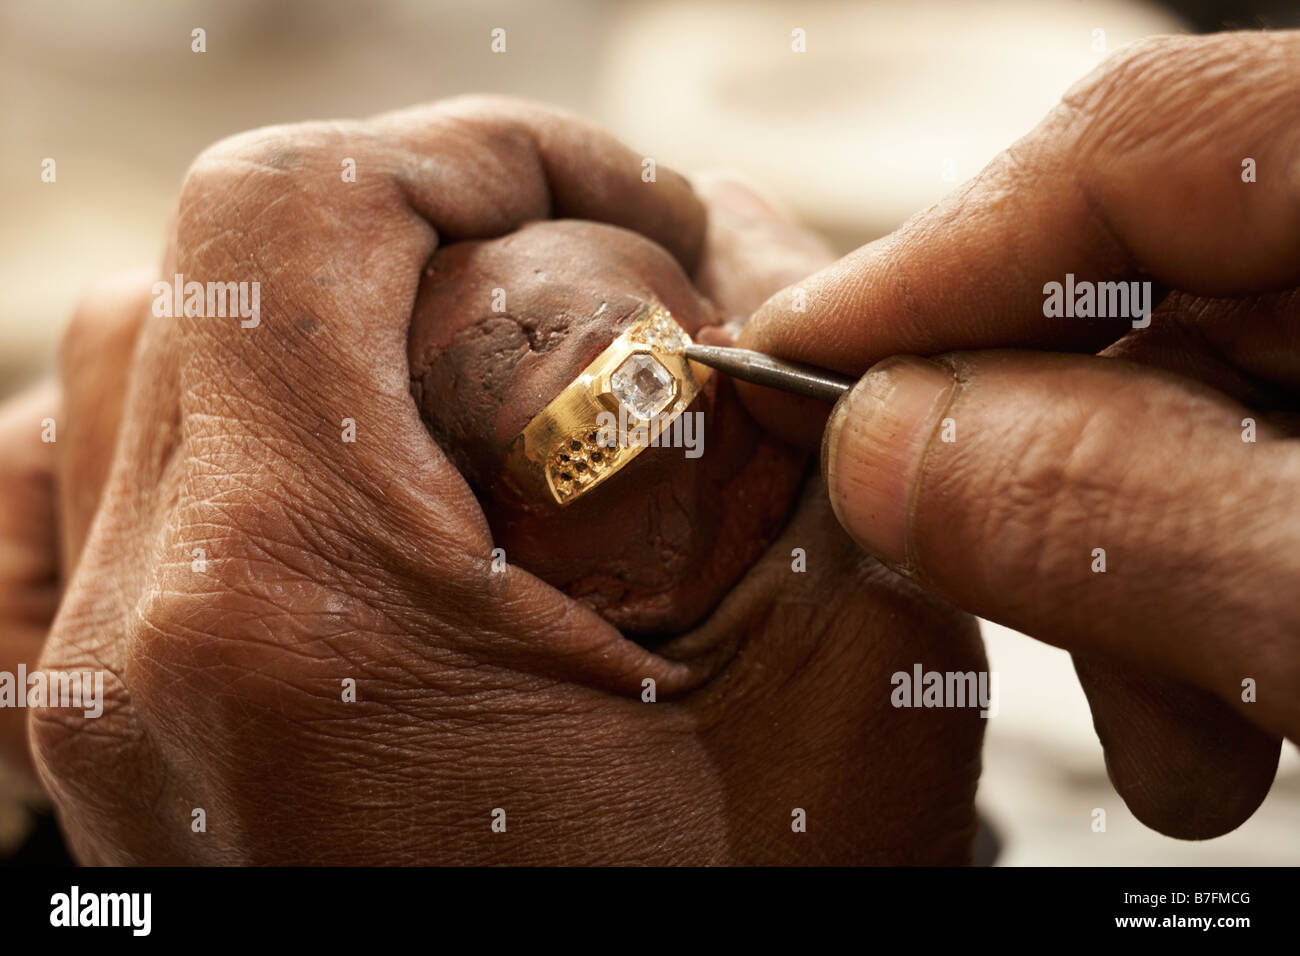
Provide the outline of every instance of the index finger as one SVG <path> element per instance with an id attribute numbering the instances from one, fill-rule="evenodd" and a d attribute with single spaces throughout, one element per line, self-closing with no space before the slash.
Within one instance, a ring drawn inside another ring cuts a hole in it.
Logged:
<path id="1" fill-rule="evenodd" d="M 1129 46 L 1071 89 L 1053 112 L 968 184 L 896 231 L 770 298 L 751 319 L 739 345 L 858 375 L 885 356 L 997 347 L 1095 351 L 1124 334 L 1132 317 L 1072 318 L 1045 316 L 1045 286 L 1050 282 L 1132 280 L 1214 295 L 1270 290 L 1300 282 L 1300 63 L 1300 32 L 1156 38 Z M 748 396 L 759 413 L 777 414 L 753 389 Z"/>

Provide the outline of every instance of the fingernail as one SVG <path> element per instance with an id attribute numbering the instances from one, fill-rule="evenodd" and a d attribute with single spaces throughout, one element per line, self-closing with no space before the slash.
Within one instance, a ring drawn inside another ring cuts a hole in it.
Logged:
<path id="1" fill-rule="evenodd" d="M 827 427 L 822 450 L 822 462 L 830 499 L 838 520 L 862 547 L 886 563 L 901 566 L 907 562 L 907 523 L 912 491 L 931 437 L 956 384 L 951 371 L 933 362 L 913 356 L 899 356 L 879 362 L 837 403 Z"/>

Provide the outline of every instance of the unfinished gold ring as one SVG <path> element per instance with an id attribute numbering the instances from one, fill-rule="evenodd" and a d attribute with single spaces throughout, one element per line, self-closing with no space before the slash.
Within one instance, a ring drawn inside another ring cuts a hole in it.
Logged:
<path id="1" fill-rule="evenodd" d="M 656 303 L 623 332 L 521 431 L 512 443 L 507 456 L 507 470 L 513 483 L 526 495 L 566 506 L 599 486 L 653 444 L 689 406 L 712 371 L 687 359 L 682 351 L 692 340 L 664 307 Z"/>

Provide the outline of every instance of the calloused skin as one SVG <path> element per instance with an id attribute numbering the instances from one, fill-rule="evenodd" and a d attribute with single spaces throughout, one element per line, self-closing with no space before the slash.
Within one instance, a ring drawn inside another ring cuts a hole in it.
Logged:
<path id="1" fill-rule="evenodd" d="M 874 365 L 889 356 L 935 356 L 950 391 L 932 416 L 896 433 L 911 446 L 888 497 L 861 507 L 889 518 L 889 536 L 852 519 L 860 503 L 832 491 L 860 543 L 925 586 L 970 610 L 1072 651 L 1115 785 L 1141 820 L 1178 837 L 1214 836 L 1248 817 L 1270 788 L 1283 736 L 1300 741 L 1300 431 L 1300 97 L 1300 32 L 1256 32 L 1147 40 L 1127 47 L 1070 90 L 1059 107 L 971 182 L 889 235 L 798 283 L 808 309 L 794 313 L 788 288 L 763 304 L 745 330 L 742 344 L 857 375 L 874 369 L 836 409 L 836 425 L 879 413 L 908 361 Z M 1147 328 L 1134 329 L 1129 319 L 1048 318 L 1044 313 L 1044 286 L 1069 274 L 1088 281 L 1154 281 L 1158 304 Z M 826 410 L 788 409 L 757 390 L 742 390 L 750 408 L 770 428 L 791 436 L 820 434 Z M 826 438 L 828 460 L 841 451 L 845 484 L 869 485 L 872 467 L 841 441 L 852 430 L 832 427 Z M 938 440 L 940 414 L 956 422 L 957 441 Z M 1095 548 L 1106 549 L 1106 574 L 1092 569 Z"/>
<path id="2" fill-rule="evenodd" d="M 702 624 L 652 652 L 520 566 L 491 573 L 492 536 L 479 501 L 425 428 L 409 391 L 408 328 L 422 271 L 439 244 L 504 235 L 533 219 L 589 219 L 627 228 L 670 251 L 724 316 L 747 314 L 776 289 L 828 261 L 822 246 L 737 186 L 705 188 L 709 211 L 684 181 L 660 167 L 657 184 L 642 183 L 640 157 L 578 119 L 516 101 L 474 97 L 368 120 L 267 129 L 225 141 L 202 154 L 185 180 L 163 276 L 261 282 L 261 326 L 244 330 L 235 319 L 153 317 L 148 279 L 131 279 L 96 293 L 68 329 L 61 369 L 64 428 L 55 463 L 66 587 L 40 659 L 47 669 L 104 669 L 109 701 L 99 721 L 52 707 L 28 712 L 34 761 L 78 858 L 91 863 L 957 863 L 969 860 L 983 723 L 976 708 L 893 709 L 889 675 L 919 662 L 929 669 L 970 672 L 986 666 L 973 622 L 866 559 L 836 523 L 819 482 L 812 480 L 784 531 Z M 339 183 L 339 157 L 356 158 L 357 183 Z M 113 373 L 125 402 L 115 423 L 108 417 Z M 103 370 L 101 359 L 126 343 L 134 357 Z M 339 440 L 343 418 L 356 422 L 356 443 Z M 792 572 L 792 549 L 806 550 L 807 572 Z M 791 829 L 795 809 L 807 812 L 807 833 Z M 495 808 L 506 811 L 506 833 L 491 830 Z M 655 680 L 657 702 L 642 701 L 645 679 Z M 356 680 L 356 702 L 343 702 L 344 680 Z M 205 810 L 206 833 L 192 830 L 195 808 Z"/>

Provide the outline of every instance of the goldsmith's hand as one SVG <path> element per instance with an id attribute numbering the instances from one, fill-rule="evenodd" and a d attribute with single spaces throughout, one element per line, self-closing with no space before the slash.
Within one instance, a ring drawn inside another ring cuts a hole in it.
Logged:
<path id="1" fill-rule="evenodd" d="M 67 554 L 76 565 L 42 658 L 48 669 L 106 669 L 107 707 L 98 721 L 59 708 L 32 712 L 34 755 L 77 853 L 88 862 L 640 862 L 961 861 L 969 855 L 982 723 L 975 708 L 895 710 L 889 703 L 893 671 L 982 669 L 983 656 L 970 621 L 864 560 L 814 488 L 780 539 L 701 627 L 652 653 L 520 567 L 491 573 L 492 540 L 478 501 L 424 428 L 408 389 L 407 333 L 420 274 L 438 243 L 505 234 L 526 221 L 557 215 L 619 224 L 661 244 L 689 269 L 700 259 L 700 286 L 727 312 L 746 312 L 782 284 L 828 261 L 804 234 L 770 216 L 722 211 L 712 222 L 685 182 L 660 167 L 655 184 L 642 182 L 642 159 L 576 119 L 511 101 L 469 99 L 355 123 L 269 129 L 223 142 L 200 157 L 185 182 L 165 274 L 197 281 L 260 281 L 261 320 L 151 316 L 148 286 L 98 326 L 136 345 L 119 428 L 68 428 L 76 440 L 62 450 Z M 91 331 L 79 320 L 70 328 L 61 376 L 70 417 L 103 401 L 81 387 L 96 356 L 76 344 Z M 793 548 L 807 550 L 808 573 L 791 572 Z M 340 183 L 343 159 L 356 160 L 356 183 Z M 340 441 L 343 418 L 355 422 L 356 442 Z M 807 811 L 807 832 L 792 829 L 795 809 Z M 656 681 L 657 702 L 643 702 L 647 677 Z"/>
<path id="2" fill-rule="evenodd" d="M 1140 818 L 1165 832 L 1190 837 L 1214 835 L 1248 817 L 1271 783 L 1282 735 L 1300 740 L 1300 453 L 1294 414 L 1300 402 L 1300 33 L 1253 33 L 1149 40 L 1118 54 L 1070 91 L 1057 109 L 967 186 L 889 235 L 771 298 L 750 322 L 742 344 L 865 376 L 832 415 L 823 446 L 831 499 L 843 524 L 870 552 L 965 608 L 1072 651 L 1116 785 Z M 1154 280 L 1158 306 L 1145 329 L 1141 319 L 1047 317 L 1048 283 L 1072 281 Z M 749 390 L 749 405 L 769 426 L 810 433 L 814 416 L 788 416 L 769 396 Z M 963 350 L 1009 347 L 1079 353 Z"/>

